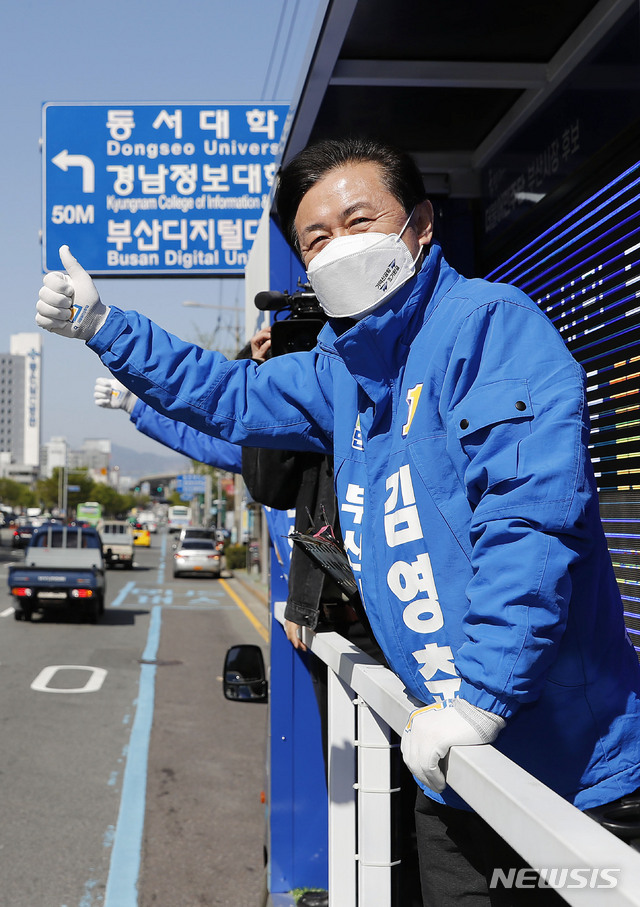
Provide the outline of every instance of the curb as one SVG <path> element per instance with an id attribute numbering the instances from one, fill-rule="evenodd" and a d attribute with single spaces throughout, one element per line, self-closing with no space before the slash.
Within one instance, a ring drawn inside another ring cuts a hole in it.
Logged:
<path id="1" fill-rule="evenodd" d="M 233 578 L 239 582 L 242 586 L 254 596 L 268 609 L 270 605 L 268 594 L 256 584 L 244 577 L 240 576 L 233 570 L 229 570 L 229 572 Z"/>

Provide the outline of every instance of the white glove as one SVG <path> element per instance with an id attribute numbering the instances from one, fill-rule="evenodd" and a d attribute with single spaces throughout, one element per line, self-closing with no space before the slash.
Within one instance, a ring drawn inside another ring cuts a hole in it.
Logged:
<path id="1" fill-rule="evenodd" d="M 130 414 L 133 410 L 138 398 L 115 378 L 110 378 L 98 377 L 94 389 L 94 401 L 96 405 L 104 408 L 123 409 Z"/>
<path id="2" fill-rule="evenodd" d="M 436 703 L 413 712 L 403 733 L 401 749 L 405 763 L 416 778 L 436 793 L 442 792 L 446 785 L 444 773 L 439 763 L 448 753 L 452 745 L 479 745 L 493 742 L 506 723 L 503 718 L 474 706 L 464 700 L 457 698 L 447 706 Z"/>
<path id="3" fill-rule="evenodd" d="M 68 337 L 74 337 L 87 341 L 95 335 L 106 319 L 109 309 L 101 301 L 97 290 L 91 278 L 69 251 L 69 247 L 65 245 L 60 248 L 60 258 L 67 272 L 50 272 L 45 275 L 36 308 L 36 323 L 44 329 Z"/>

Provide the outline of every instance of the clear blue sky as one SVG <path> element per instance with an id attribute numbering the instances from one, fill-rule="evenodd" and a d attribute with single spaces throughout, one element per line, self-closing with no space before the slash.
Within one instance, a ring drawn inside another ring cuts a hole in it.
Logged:
<path id="1" fill-rule="evenodd" d="M 158 0 L 152 3 L 139 0 L 24 0 L 4 5 L 2 20 L 3 49 L 0 70 L 3 89 L 0 99 L 0 159 L 2 163 L 2 203 L 0 207 L 0 258 L 3 284 L 1 352 L 8 352 L 11 333 L 39 330 L 34 323 L 35 303 L 42 278 L 39 232 L 41 221 L 41 106 L 44 101 L 289 102 L 295 92 L 307 50 L 319 0 Z M 162 447 L 138 434 L 124 414 L 101 411 L 92 403 L 95 377 L 108 374 L 95 355 L 81 342 L 43 333 L 43 441 L 62 435 L 76 448 L 84 438 L 109 437 L 118 445 L 161 453 Z M 217 312 L 181 306 L 183 300 L 230 305 L 245 298 L 241 279 L 112 279 L 96 281 L 104 301 L 143 312 L 169 330 L 190 341 L 211 331 Z"/>

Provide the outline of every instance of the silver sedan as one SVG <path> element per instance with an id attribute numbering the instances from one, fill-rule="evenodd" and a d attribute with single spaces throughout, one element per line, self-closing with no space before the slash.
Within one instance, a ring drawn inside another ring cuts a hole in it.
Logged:
<path id="1" fill-rule="evenodd" d="M 178 546 L 173 555 L 173 574 L 174 578 L 186 573 L 206 573 L 217 577 L 221 576 L 222 555 L 220 551 L 216 549 L 215 543 L 208 539 L 187 539 Z"/>

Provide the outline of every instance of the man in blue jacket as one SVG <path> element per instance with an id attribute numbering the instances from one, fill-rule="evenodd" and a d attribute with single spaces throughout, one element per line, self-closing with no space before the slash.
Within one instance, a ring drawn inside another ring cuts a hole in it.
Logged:
<path id="1" fill-rule="evenodd" d="M 141 433 L 190 458 L 229 472 L 240 473 L 242 469 L 242 449 L 236 445 L 200 432 L 183 423 L 168 418 L 140 400 L 115 378 L 98 377 L 94 389 L 94 402 L 101 408 L 123 411 L 130 415 L 130 420 Z M 236 358 L 250 358 L 261 363 L 269 355 L 271 344 L 271 328 L 259 328 Z"/>
<path id="2" fill-rule="evenodd" d="M 190 458 L 229 472 L 240 473 L 242 465 L 242 449 L 238 446 L 199 432 L 181 422 L 177 422 L 159 413 L 139 399 L 116 379 L 100 377 L 96 381 L 94 392 L 94 402 L 102 408 L 114 410 L 120 409 L 129 414 L 131 422 L 141 433 Z"/>
<path id="3" fill-rule="evenodd" d="M 500 856 L 486 852 L 484 833 L 446 782 L 441 761 L 451 746 L 490 743 L 582 810 L 614 800 L 640 787 L 640 674 L 636 654 L 626 634 L 621 603 L 599 517 L 597 495 L 587 447 L 589 431 L 583 372 L 548 319 L 530 299 L 513 287 L 463 278 L 448 265 L 433 237 L 433 214 L 416 167 L 408 158 L 374 142 L 349 140 L 323 142 L 302 151 L 281 173 L 277 203 L 283 230 L 300 254 L 313 289 L 329 318 L 315 349 L 262 364 L 225 359 L 179 340 L 138 314 L 104 306 L 89 276 L 64 246 L 60 255 L 67 272 L 46 274 L 35 318 L 43 328 L 85 340 L 118 379 L 150 406 L 201 431 L 244 445 L 333 453 L 342 533 L 372 628 L 391 667 L 425 707 L 414 712 L 403 737 L 403 754 L 421 789 L 417 810 L 425 903 L 447 905 L 463 895 L 488 904 L 488 879 Z M 546 903 L 543 889 L 535 890 L 536 904 Z"/>

